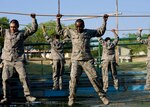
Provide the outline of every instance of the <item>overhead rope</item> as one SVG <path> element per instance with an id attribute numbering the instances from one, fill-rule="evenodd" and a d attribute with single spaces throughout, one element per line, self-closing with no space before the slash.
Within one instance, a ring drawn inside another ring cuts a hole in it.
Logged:
<path id="1" fill-rule="evenodd" d="M 20 15 L 24 15 L 29 16 L 31 14 L 24 13 L 12 12 L 0 12 L 0 14 L 11 14 Z M 51 14 L 36 14 L 36 16 L 55 16 L 57 15 Z"/>
<path id="2" fill-rule="evenodd" d="M 119 29 L 116 31 L 138 31 L 138 29 Z M 142 29 L 143 30 L 150 30 L 150 29 L 144 29 L 146 28 Z M 112 30 L 108 30 L 106 31 L 110 31 Z"/>
<path id="3" fill-rule="evenodd" d="M 60 20 L 64 21 L 67 21 L 79 19 L 88 19 L 99 18 L 96 16 L 90 16 L 88 17 L 81 17 L 69 18 L 63 18 Z M 110 13 L 107 15 L 112 16 L 116 16 L 116 13 Z M 123 13 L 119 12 L 118 15 L 121 15 Z M 102 18 L 104 14 L 101 14 Z"/>
<path id="4" fill-rule="evenodd" d="M 70 17 L 95 17 L 93 18 L 98 17 L 103 17 L 104 14 L 96 15 L 85 15 L 81 14 L 83 15 L 79 14 L 66 14 L 61 16 Z M 136 15 L 120 15 L 116 16 L 116 14 L 110 14 L 109 17 L 150 17 L 150 14 Z M 0 14 L 11 14 L 20 15 L 24 15 L 28 16 L 31 14 L 26 13 L 12 12 L 0 12 Z M 56 17 L 56 15 L 54 14 L 36 14 L 36 16 L 47 16 Z"/>

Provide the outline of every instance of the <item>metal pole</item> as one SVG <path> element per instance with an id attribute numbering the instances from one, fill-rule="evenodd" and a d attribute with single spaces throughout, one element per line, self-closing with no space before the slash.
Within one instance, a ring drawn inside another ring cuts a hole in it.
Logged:
<path id="1" fill-rule="evenodd" d="M 117 34 L 118 32 L 118 0 L 116 0 L 116 24 Z"/>
<path id="2" fill-rule="evenodd" d="M 58 0 L 58 14 L 60 14 L 60 0 Z"/>
<path id="3" fill-rule="evenodd" d="M 117 30 L 116 32 L 119 36 L 118 25 L 118 0 L 116 0 L 116 30 Z M 116 61 L 118 64 L 119 60 L 119 52 L 118 54 L 119 50 L 118 46 L 117 45 L 116 52 Z"/>

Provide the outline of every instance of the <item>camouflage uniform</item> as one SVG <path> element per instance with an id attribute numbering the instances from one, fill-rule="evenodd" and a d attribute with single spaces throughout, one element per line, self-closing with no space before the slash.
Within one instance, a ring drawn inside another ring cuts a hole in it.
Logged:
<path id="1" fill-rule="evenodd" d="M 118 88 L 118 83 L 117 74 L 116 65 L 115 52 L 115 48 L 118 42 L 119 38 L 118 36 L 117 36 L 114 41 L 109 43 L 103 40 L 101 37 L 98 39 L 99 41 L 102 45 L 103 49 L 102 54 L 102 59 L 101 57 L 102 61 L 102 65 L 101 63 L 102 69 L 102 74 L 103 86 L 103 90 L 106 92 L 108 88 L 108 76 L 109 78 L 108 73 L 109 69 L 110 70 L 112 75 L 112 77 L 114 84 L 114 86 L 117 90 Z"/>
<path id="2" fill-rule="evenodd" d="M 96 30 L 84 29 L 84 30 L 82 33 L 78 33 L 76 29 L 72 29 L 66 28 L 67 29 L 62 29 L 61 24 L 60 26 L 58 22 L 57 25 L 58 23 L 57 29 L 59 34 L 64 36 L 65 37 L 69 37 L 71 39 L 72 43 L 72 47 L 71 62 L 71 71 L 70 75 L 71 79 L 69 83 L 69 91 L 70 89 L 69 101 L 74 101 L 75 97 L 76 89 L 76 85 L 78 81 L 80 76 L 81 76 L 82 72 L 81 70 L 81 66 L 87 75 L 96 92 L 97 92 L 101 99 L 106 96 L 101 86 L 100 82 L 98 82 L 97 78 L 97 74 L 94 65 L 94 61 L 90 51 L 90 39 L 93 37 L 98 37 L 102 36 L 105 32 L 106 28 L 106 23 L 104 20 L 102 27 L 101 27 Z M 69 103 L 68 101 L 68 105 L 70 105 Z"/>
<path id="3" fill-rule="evenodd" d="M 61 40 L 55 39 L 52 41 L 51 37 L 50 39 L 46 34 L 44 34 L 45 38 L 47 41 L 47 42 L 51 44 L 51 52 L 53 63 L 52 67 L 53 69 L 53 88 L 54 90 L 57 89 L 55 90 L 60 89 L 61 91 L 62 87 L 63 80 L 64 66 L 65 61 L 64 57 L 64 53 L 63 48 L 64 42 L 59 41 Z"/>
<path id="4" fill-rule="evenodd" d="M 38 25 L 36 19 L 32 19 L 32 27 L 28 29 L 23 31 L 19 31 L 14 33 L 10 33 L 9 29 L 6 29 L 2 31 L 2 32 L 4 36 L 4 46 L 2 50 L 2 53 L 1 58 L 3 61 L 3 66 L 2 77 L 3 93 L 3 97 L 4 99 L 7 98 L 6 92 L 7 86 L 7 81 L 12 75 L 12 70 L 15 68 L 16 71 L 19 75 L 20 82 L 22 83 L 24 91 L 24 95 L 26 96 L 30 96 L 30 92 L 27 81 L 27 76 L 25 71 L 24 62 L 23 64 L 24 58 L 24 41 L 27 37 L 31 35 L 37 31 Z"/>
<path id="5" fill-rule="evenodd" d="M 150 40 L 146 39 L 142 39 L 141 37 L 141 33 L 137 33 L 137 41 L 141 42 L 140 43 L 148 45 L 147 50 L 148 50 L 147 55 L 147 72 L 146 81 L 145 90 L 150 90 Z"/>

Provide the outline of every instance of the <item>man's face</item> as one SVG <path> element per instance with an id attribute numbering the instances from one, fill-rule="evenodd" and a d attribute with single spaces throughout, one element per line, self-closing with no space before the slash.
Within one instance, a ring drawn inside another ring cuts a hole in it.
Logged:
<path id="1" fill-rule="evenodd" d="M 12 33 L 16 33 L 14 32 L 18 31 L 18 26 L 14 23 L 10 23 L 10 32 Z"/>
<path id="2" fill-rule="evenodd" d="M 75 25 L 76 28 L 78 33 L 82 33 L 84 28 L 84 23 L 78 22 L 76 22 Z"/>

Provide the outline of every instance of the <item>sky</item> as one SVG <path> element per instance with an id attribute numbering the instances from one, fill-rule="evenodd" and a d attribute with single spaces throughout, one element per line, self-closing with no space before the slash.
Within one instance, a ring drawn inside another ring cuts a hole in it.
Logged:
<path id="1" fill-rule="evenodd" d="M 116 0 L 60 0 L 61 5 L 60 6 L 60 13 L 64 15 L 67 14 L 77 14 L 82 15 L 80 14 L 87 15 L 100 15 L 104 14 L 115 13 L 116 11 Z M 15 12 L 24 13 L 31 14 L 29 13 L 44 14 L 57 14 L 58 12 L 58 1 L 56 0 L 1 0 L 0 12 Z M 118 0 L 118 8 L 122 15 L 143 15 L 147 14 L 150 15 L 150 8 L 149 3 L 150 5 L 150 0 Z M 136 29 L 141 28 L 146 29 L 150 29 L 150 17 L 144 17 L 140 18 L 136 17 L 132 18 L 126 17 L 127 18 L 119 17 L 118 24 L 119 25 L 119 29 Z M 95 29 L 101 26 L 102 22 L 102 17 L 98 17 L 100 18 L 88 19 L 84 19 L 85 23 L 85 27 L 91 29 Z M 11 20 L 13 19 L 17 19 L 20 23 L 21 24 L 27 24 L 31 22 L 31 18 L 27 16 L 17 15 L 0 14 L 0 17 L 6 17 Z M 107 29 L 110 30 L 114 28 L 116 28 L 116 18 L 112 17 L 109 17 L 107 24 Z M 57 18 L 53 17 L 43 17 L 37 16 L 38 23 L 46 22 L 51 20 L 55 20 Z M 119 35 L 120 37 L 124 37 L 129 33 L 135 33 L 138 31 L 119 31 Z M 104 37 L 109 37 L 107 36 L 113 37 L 113 33 L 109 31 L 106 31 Z M 62 23 L 66 25 L 73 24 L 75 20 L 71 20 L 73 21 L 62 21 Z M 150 33 L 150 30 L 143 30 L 143 33 Z M 72 17 L 63 17 L 66 18 L 74 18 Z"/>

